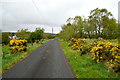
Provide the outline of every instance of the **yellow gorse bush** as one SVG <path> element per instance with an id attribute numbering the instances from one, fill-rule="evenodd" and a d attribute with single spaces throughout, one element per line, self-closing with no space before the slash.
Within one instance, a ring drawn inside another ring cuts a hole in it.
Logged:
<path id="1" fill-rule="evenodd" d="M 16 53 L 24 51 L 26 51 L 27 45 L 27 40 L 19 40 L 14 39 L 10 40 L 10 44 L 9 42 L 11 49 L 11 53 Z"/>
<path id="2" fill-rule="evenodd" d="M 113 44 L 109 42 L 106 43 L 102 41 L 98 41 L 94 47 L 93 46 L 90 52 L 92 52 L 93 56 L 93 59 L 97 61 L 95 62 L 99 62 L 104 60 L 108 60 L 108 63 L 113 66 L 115 67 L 113 67 L 114 71 L 117 71 L 115 72 L 119 71 L 120 67 L 120 44 Z"/>
<path id="3" fill-rule="evenodd" d="M 67 45 L 72 46 L 72 49 L 76 50 L 80 50 L 81 54 L 91 53 L 92 57 L 92 59 L 96 61 L 98 63 L 102 61 L 107 61 L 107 63 L 109 63 L 111 67 L 112 64 L 112 67 L 115 72 L 120 71 L 120 44 L 112 44 L 111 42 L 107 42 L 103 40 L 96 40 L 92 43 L 88 44 L 87 45 L 85 41 L 81 39 L 71 38 L 69 44 Z"/>
<path id="4" fill-rule="evenodd" d="M 96 46 L 92 48 L 90 52 L 95 52 L 101 49 L 103 49 L 103 47 Z"/>
<path id="5" fill-rule="evenodd" d="M 105 44 L 103 41 L 98 41 L 97 44 L 97 46 L 101 46 Z"/>
<path id="6" fill-rule="evenodd" d="M 111 52 L 110 59 L 109 58 L 108 63 L 114 65 L 114 71 L 118 72 L 119 69 L 120 71 L 120 45 L 119 44 L 115 44 L 115 46 L 114 44 L 110 51 Z"/>
<path id="7" fill-rule="evenodd" d="M 97 63 L 105 59 L 106 58 L 105 47 L 104 45 L 106 44 L 102 41 L 98 41 L 97 43 L 96 41 L 96 45 L 92 47 L 90 52 L 92 53 L 94 61 L 95 59 Z"/>
<path id="8" fill-rule="evenodd" d="M 72 48 L 75 50 L 78 50 L 82 47 L 80 46 L 84 46 L 85 43 L 86 42 L 79 38 L 78 39 L 74 38 L 72 38 L 70 43 L 69 44 L 71 43 L 72 44 Z"/>
<path id="9" fill-rule="evenodd" d="M 106 49 L 107 48 L 110 48 L 112 45 L 113 44 L 109 42 L 105 44 Z"/>

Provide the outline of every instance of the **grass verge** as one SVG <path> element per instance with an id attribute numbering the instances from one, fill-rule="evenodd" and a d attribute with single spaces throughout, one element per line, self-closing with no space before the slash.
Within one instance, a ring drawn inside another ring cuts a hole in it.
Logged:
<path id="1" fill-rule="evenodd" d="M 25 52 L 18 53 L 12 54 L 10 54 L 10 48 L 7 44 L 7 46 L 3 46 L 2 49 L 5 54 L 6 52 L 6 54 L 2 59 L 2 73 L 4 73 L 5 72 L 13 66 L 15 66 L 13 65 L 17 63 L 26 57 L 34 50 L 43 44 L 38 43 L 40 44 L 35 44 L 32 46 L 27 47 L 27 51 Z M 50 40 L 46 40 L 42 42 L 45 43 Z"/>
<path id="2" fill-rule="evenodd" d="M 68 45 L 66 41 L 60 40 L 59 41 L 61 46 L 64 52 L 64 53 L 69 61 L 70 64 L 73 70 L 73 71 L 77 78 L 120 78 L 120 76 L 119 76 L 116 74 L 108 70 L 106 66 L 105 67 L 104 63 L 97 63 L 93 60 L 92 59 L 90 54 L 87 54 L 80 56 L 80 52 L 76 50 L 72 50 L 70 46 L 69 48 Z"/>
<path id="3" fill-rule="evenodd" d="M 0 44 L 0 73 L 2 73 L 2 44 Z"/>

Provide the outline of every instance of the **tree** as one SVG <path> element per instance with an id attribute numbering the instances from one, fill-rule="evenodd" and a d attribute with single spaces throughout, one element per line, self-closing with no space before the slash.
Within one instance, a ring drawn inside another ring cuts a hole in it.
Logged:
<path id="1" fill-rule="evenodd" d="M 120 35 L 119 37 L 120 33 L 120 21 L 118 21 L 118 42 L 120 45 Z"/>
<path id="2" fill-rule="evenodd" d="M 35 42 L 36 38 L 36 36 L 35 32 L 31 32 L 29 35 L 28 42 L 32 43 Z"/>
<path id="3" fill-rule="evenodd" d="M 77 37 L 82 37 L 83 35 L 83 20 L 81 16 L 76 16 L 73 18 L 68 18 L 67 22 L 72 22 L 72 25 L 74 25 L 74 30 Z"/>
<path id="4" fill-rule="evenodd" d="M 102 32 L 104 27 L 107 27 L 103 25 L 105 21 L 106 22 L 107 22 L 107 20 L 111 17 L 113 17 L 111 13 L 112 12 L 108 12 L 107 9 L 101 9 L 97 8 L 93 10 L 91 10 L 89 18 L 92 23 L 94 24 L 95 28 L 96 39 L 98 37 L 102 37 Z M 106 23 L 108 24 L 109 24 L 111 23 Z"/>
<path id="5" fill-rule="evenodd" d="M 60 37 L 66 40 L 68 40 L 73 37 L 77 37 L 76 34 L 76 26 L 74 24 L 68 23 L 67 25 L 63 25 L 62 28 L 62 30 L 59 35 L 62 36 Z"/>
<path id="6" fill-rule="evenodd" d="M 88 15 L 88 19 L 83 18 L 80 16 L 76 16 L 73 18 L 71 18 L 71 17 L 67 19 L 67 24 L 62 26 L 62 30 L 59 35 L 62 38 L 66 40 L 68 40 L 72 37 L 77 38 L 98 38 L 100 37 L 106 39 L 115 39 L 117 38 L 119 33 L 116 21 L 113 16 L 112 13 L 107 11 L 107 9 L 101 9 L 97 8 L 93 10 L 91 10 L 90 15 L 89 17 Z"/>
<path id="7" fill-rule="evenodd" d="M 29 34 L 28 29 L 22 29 L 17 31 L 16 36 L 20 39 L 28 39 Z"/>
<path id="8" fill-rule="evenodd" d="M 36 28 L 36 30 L 35 31 L 30 33 L 29 36 L 28 40 L 30 40 L 28 41 L 32 43 L 35 42 L 35 40 L 42 40 L 40 39 L 44 38 L 44 29 L 42 28 Z"/>
<path id="9" fill-rule="evenodd" d="M 36 28 L 35 32 L 36 36 L 36 40 L 39 40 L 43 38 L 44 34 L 44 29 L 42 28 Z"/>
<path id="10" fill-rule="evenodd" d="M 76 16 L 73 18 L 68 18 L 67 20 L 67 24 L 62 26 L 62 30 L 59 35 L 59 37 L 60 35 L 63 39 L 68 40 L 73 37 L 77 38 L 81 38 L 84 37 L 84 22 L 82 17 L 80 16 Z M 86 25 L 85 24 L 85 26 L 86 26 Z"/>
<path id="11" fill-rule="evenodd" d="M 102 24 L 106 26 L 103 28 L 103 37 L 106 39 L 116 39 L 118 36 L 118 26 L 115 19 L 111 18 L 113 19 L 108 19 L 106 23 Z"/>
<path id="12" fill-rule="evenodd" d="M 2 30 L 0 28 L 0 45 L 2 42 Z"/>
<path id="13" fill-rule="evenodd" d="M 3 32 L 2 35 L 2 44 L 8 45 L 6 44 L 8 44 L 10 40 L 9 36 L 10 36 L 12 35 L 8 32 Z"/>
<path id="14" fill-rule="evenodd" d="M 94 25 L 91 23 L 89 19 L 85 19 L 83 22 L 83 27 L 84 37 L 87 38 L 93 38 L 94 33 L 95 29 Z"/>

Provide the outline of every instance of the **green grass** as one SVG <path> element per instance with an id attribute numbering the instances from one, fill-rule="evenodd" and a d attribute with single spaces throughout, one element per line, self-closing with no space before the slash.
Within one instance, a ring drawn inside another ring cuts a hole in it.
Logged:
<path id="1" fill-rule="evenodd" d="M 0 56 L 2 56 L 2 44 L 0 44 Z"/>
<path id="2" fill-rule="evenodd" d="M 6 46 L 2 46 L 2 52 L 5 54 L 9 54 L 10 52 L 10 46 L 8 45 L 4 45 Z"/>
<path id="3" fill-rule="evenodd" d="M 2 44 L 0 44 L 0 73 L 2 73 Z"/>
<path id="4" fill-rule="evenodd" d="M 60 39 L 57 40 L 60 41 L 64 41 L 66 40 Z"/>
<path id="5" fill-rule="evenodd" d="M 120 78 L 120 77 L 118 77 L 118 75 L 110 71 L 108 71 L 107 67 L 103 64 L 105 63 L 97 63 L 93 60 L 92 59 L 90 54 L 85 54 L 81 56 L 80 57 L 80 52 L 76 50 L 72 50 L 70 46 L 69 48 L 67 42 L 63 41 L 60 41 L 60 44 L 67 58 L 68 59 L 71 66 L 73 70 L 73 71 L 77 78 L 116 78 Z M 93 41 L 88 41 L 91 42 Z"/>
<path id="6" fill-rule="evenodd" d="M 118 39 L 110 39 L 112 40 L 108 40 L 106 41 L 113 42 L 117 43 L 118 41 Z"/>
<path id="7" fill-rule="evenodd" d="M 3 73 L 9 69 L 15 64 L 23 59 L 29 55 L 27 54 L 29 54 L 34 50 L 43 44 L 35 44 L 32 46 L 27 47 L 27 51 L 25 52 L 18 53 L 10 54 L 10 48 L 7 44 L 7 46 L 3 46 L 3 48 L 2 48 L 4 53 L 8 53 L 5 55 L 6 56 L 2 58 L 2 73 Z M 42 42 L 45 43 L 50 40 L 46 40 Z"/>

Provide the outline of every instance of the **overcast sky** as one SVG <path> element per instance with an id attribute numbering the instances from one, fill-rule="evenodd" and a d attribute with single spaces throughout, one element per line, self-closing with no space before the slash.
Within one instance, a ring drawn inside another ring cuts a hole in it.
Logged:
<path id="1" fill-rule="evenodd" d="M 98 7 L 99 8 L 105 8 L 109 11 L 112 12 L 113 16 L 117 19 L 118 19 L 118 4 L 119 0 L 32 0 L 1 0 L 0 5 L 0 9 L 1 11 L 2 8 L 2 12 L 0 11 L 0 16 L 2 14 L 2 31 L 16 31 L 20 29 L 29 29 L 29 31 L 34 31 L 36 27 L 41 27 L 45 29 L 45 32 L 52 32 L 52 26 L 54 30 L 54 33 L 58 33 L 61 29 L 61 25 L 65 24 L 67 19 L 70 17 L 73 17 L 77 15 L 81 16 L 85 16 L 85 17 L 89 16 L 90 10 L 92 10 Z"/>

